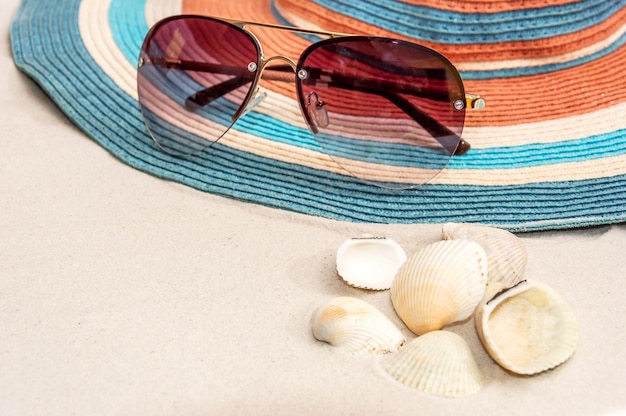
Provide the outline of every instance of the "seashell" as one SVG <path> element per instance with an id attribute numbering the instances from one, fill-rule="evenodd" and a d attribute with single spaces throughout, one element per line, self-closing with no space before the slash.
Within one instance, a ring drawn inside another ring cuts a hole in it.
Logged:
<path id="1" fill-rule="evenodd" d="M 345 241 L 338 249 L 336 261 L 338 274 L 346 283 L 354 287 L 376 290 L 382 290 L 389 289 L 397 271 L 407 258 L 405 253 L 401 246 L 392 239 L 384 237 L 374 237 L 370 235 L 365 235 L 359 238 L 352 238 Z"/>
<path id="2" fill-rule="evenodd" d="M 516 374 L 530 375 L 551 369 L 561 364 L 571 357 L 577 345 L 579 333 L 577 321 L 569 304 L 554 290 L 545 284 L 531 280 L 526 280 L 497 294 L 489 301 L 480 305 L 476 310 L 475 323 L 480 340 L 491 357 L 502 367 Z"/>
<path id="3" fill-rule="evenodd" d="M 383 354 L 396 351 L 405 343 L 405 337 L 390 319 L 369 303 L 353 297 L 338 297 L 330 300 L 319 307 L 313 315 L 311 323 L 314 337 L 319 340 L 326 342 L 336 347 L 349 352 L 358 354 L 367 353 Z"/>
<path id="4" fill-rule="evenodd" d="M 433 331 L 414 339 L 408 343 L 398 352 L 383 358 L 381 364 L 384 370 L 396 380 L 407 386 L 429 394 L 450 397 L 456 397 L 474 394 L 481 389 L 484 384 L 484 378 L 467 343 L 457 334 L 446 331 Z"/>
<path id="5" fill-rule="evenodd" d="M 419 250 L 406 261 L 398 271 L 391 287 L 391 298 L 395 311 L 411 331 L 419 335 L 442 328 L 446 325 L 469 318 L 484 295 L 488 270 L 486 253 L 479 244 L 468 240 L 444 240 L 429 245 Z"/>
<path id="6" fill-rule="evenodd" d="M 444 240 L 463 239 L 474 241 L 481 245 L 487 254 L 489 266 L 488 287 L 487 291 L 493 294 L 503 288 L 511 287 L 523 279 L 528 257 L 526 248 L 522 240 L 508 231 L 478 224 L 446 223 L 442 229 L 442 236 Z"/>

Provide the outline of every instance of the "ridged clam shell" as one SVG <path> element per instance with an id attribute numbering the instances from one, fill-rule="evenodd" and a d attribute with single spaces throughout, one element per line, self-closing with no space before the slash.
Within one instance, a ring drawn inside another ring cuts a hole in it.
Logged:
<path id="1" fill-rule="evenodd" d="M 360 354 L 366 353 L 383 354 L 396 351 L 405 343 L 405 337 L 390 319 L 372 305 L 360 299 L 351 297 L 336 297 L 322 304 L 314 313 L 311 322 L 313 334 L 317 340 L 326 342 L 338 348 L 351 353 Z"/>
<path id="2" fill-rule="evenodd" d="M 544 284 L 533 280 L 526 280 L 497 294 L 490 300 L 477 308 L 475 319 L 476 330 L 483 345 L 491 357 L 502 367 L 514 373 L 525 375 L 530 375 L 551 369 L 561 364 L 571 357 L 577 345 L 579 334 L 578 325 L 572 308 L 555 290 Z"/>
<path id="3" fill-rule="evenodd" d="M 488 269 L 486 253 L 478 243 L 467 240 L 444 240 L 429 245 L 419 250 L 408 259 L 398 271 L 391 287 L 391 298 L 395 311 L 411 331 L 419 335 L 442 328 L 446 325 L 469 318 L 483 296 L 485 291 Z"/>
<path id="4" fill-rule="evenodd" d="M 376 290 L 382 290 L 389 289 L 397 271 L 407 258 L 405 253 L 401 246 L 391 238 L 381 237 L 374 237 L 370 235 L 365 235 L 359 238 L 351 238 L 343 242 L 337 251 L 336 264 L 338 275 L 348 284 L 354 287 Z"/>
<path id="5" fill-rule="evenodd" d="M 442 236 L 444 240 L 463 239 L 474 241 L 481 245 L 487 254 L 489 265 L 488 285 L 492 287 L 495 292 L 504 287 L 510 287 L 523 279 L 528 257 L 526 247 L 520 238 L 505 230 L 476 224 L 452 223 L 445 223 L 442 229 Z"/>
<path id="6" fill-rule="evenodd" d="M 481 389 L 484 383 L 484 378 L 467 343 L 457 334 L 446 331 L 433 331 L 416 338 L 408 343 L 398 352 L 383 358 L 381 365 L 388 374 L 398 381 L 407 386 L 429 394 L 450 397 L 468 396 L 475 393 Z"/>

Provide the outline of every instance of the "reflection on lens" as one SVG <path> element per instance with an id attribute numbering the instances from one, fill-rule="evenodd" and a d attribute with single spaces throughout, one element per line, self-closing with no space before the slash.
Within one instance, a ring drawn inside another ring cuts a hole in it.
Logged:
<path id="1" fill-rule="evenodd" d="M 203 17 L 175 17 L 161 21 L 151 29 L 141 49 L 138 71 L 138 94 L 144 120 L 155 142 L 165 151 L 177 155 L 187 155 L 199 152 L 223 136 L 234 123 L 233 117 L 248 97 L 255 78 L 259 52 L 256 43 L 250 35 L 241 29 L 228 23 Z"/>
<path id="2" fill-rule="evenodd" d="M 407 42 L 381 38 L 359 37 L 347 37 L 327 40 L 314 44 L 305 51 L 299 61 L 297 87 L 303 113 L 320 146 L 339 164 L 352 175 L 382 186 L 405 188 L 426 183 L 445 167 L 458 146 L 464 122 L 465 108 L 456 109 L 454 103 L 464 99 L 464 91 L 458 72 L 444 57 L 429 49 Z M 326 123 L 319 123 L 319 115 L 322 110 Z M 311 97 L 316 97 L 318 104 L 311 104 Z"/>

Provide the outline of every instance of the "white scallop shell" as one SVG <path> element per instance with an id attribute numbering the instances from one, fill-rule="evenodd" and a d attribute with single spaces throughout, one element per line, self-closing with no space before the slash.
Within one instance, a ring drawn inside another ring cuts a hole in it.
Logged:
<path id="1" fill-rule="evenodd" d="M 368 353 L 383 354 L 396 351 L 404 344 L 405 340 L 404 336 L 391 320 L 373 306 L 362 300 L 351 297 L 338 297 L 329 300 L 319 307 L 313 315 L 311 325 L 315 338 L 328 343 L 347 352 L 359 354 Z"/>
<path id="2" fill-rule="evenodd" d="M 526 247 L 521 239 L 508 231 L 478 224 L 446 223 L 442 229 L 442 236 L 444 240 L 463 239 L 474 241 L 481 245 L 487 254 L 489 269 L 488 284 L 494 293 L 503 288 L 511 287 L 523 279 L 528 257 Z"/>
<path id="3" fill-rule="evenodd" d="M 476 329 L 483 345 L 491 357 L 502 367 L 514 373 L 525 375 L 531 375 L 554 368 L 569 359 L 576 347 L 579 335 L 578 325 L 573 311 L 567 302 L 554 290 L 545 284 L 529 279 L 497 294 L 491 299 L 477 308 L 475 319 Z"/>
<path id="4" fill-rule="evenodd" d="M 486 253 L 479 244 L 468 240 L 449 240 L 436 242 L 419 250 L 408 259 L 398 271 L 391 287 L 391 298 L 395 311 L 411 331 L 419 335 L 442 328 L 451 323 L 464 320 L 470 317 L 483 296 L 485 291 L 488 269 Z"/>
<path id="5" fill-rule="evenodd" d="M 376 290 L 384 290 L 389 288 L 397 271 L 406 259 L 406 254 L 400 245 L 391 238 L 381 237 L 374 237 L 369 234 L 362 237 L 348 239 L 338 248 L 336 262 L 337 271 L 340 277 L 348 284 L 354 287 Z"/>
<path id="6" fill-rule="evenodd" d="M 433 331 L 416 338 L 408 343 L 398 352 L 385 357 L 381 361 L 382 368 L 396 380 L 407 386 L 429 394 L 450 397 L 468 396 L 475 393 L 481 389 L 484 384 L 484 378 L 467 343 L 457 334 L 446 331 Z"/>

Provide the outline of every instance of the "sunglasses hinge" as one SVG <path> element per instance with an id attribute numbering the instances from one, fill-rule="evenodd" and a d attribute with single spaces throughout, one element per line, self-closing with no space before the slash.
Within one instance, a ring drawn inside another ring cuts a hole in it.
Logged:
<path id="1" fill-rule="evenodd" d="M 486 104 L 484 99 L 480 96 L 475 94 L 466 94 L 465 100 L 466 102 L 466 108 L 471 109 L 477 110 L 481 110 L 484 109 Z"/>

